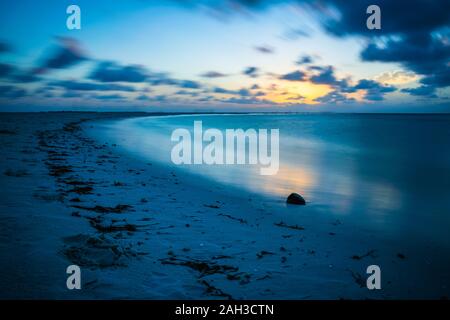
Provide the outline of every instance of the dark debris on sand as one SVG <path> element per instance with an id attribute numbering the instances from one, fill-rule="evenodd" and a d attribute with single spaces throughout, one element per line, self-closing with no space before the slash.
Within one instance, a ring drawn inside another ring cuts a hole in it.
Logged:
<path id="1" fill-rule="evenodd" d="M 76 205 L 73 205 L 72 207 L 89 211 L 93 211 L 99 213 L 123 213 L 123 212 L 131 210 L 133 207 L 129 205 L 128 205 L 119 204 L 114 207 L 110 207 L 97 205 L 92 207 Z"/>
<path id="2" fill-rule="evenodd" d="M 373 250 L 370 250 L 366 253 L 362 255 L 356 255 L 352 256 L 352 259 L 356 260 L 360 260 L 366 257 L 369 257 L 376 258 L 376 250 L 372 249 Z"/>
<path id="3" fill-rule="evenodd" d="M 276 226 L 290 229 L 297 230 L 304 230 L 305 228 L 301 226 L 295 225 L 289 225 L 285 223 L 282 221 L 278 223 L 274 223 L 275 226 L 276 224 Z"/>
<path id="4" fill-rule="evenodd" d="M 80 235 L 64 238 L 65 245 L 62 252 L 71 262 L 82 267 L 97 268 L 120 267 L 127 266 L 130 258 L 145 254 L 145 253 L 135 251 L 129 246 L 124 246 L 113 239 L 102 235 L 98 236 L 92 235 L 78 234 Z"/>

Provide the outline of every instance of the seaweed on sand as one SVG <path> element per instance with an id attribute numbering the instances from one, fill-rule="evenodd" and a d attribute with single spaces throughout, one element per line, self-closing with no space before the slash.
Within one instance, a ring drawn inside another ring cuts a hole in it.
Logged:
<path id="1" fill-rule="evenodd" d="M 89 211 L 93 211 L 99 213 L 120 213 L 131 210 L 133 206 L 127 205 L 119 204 L 114 207 L 110 207 L 97 205 L 92 207 L 83 206 L 77 205 L 72 206 L 72 207 Z"/>

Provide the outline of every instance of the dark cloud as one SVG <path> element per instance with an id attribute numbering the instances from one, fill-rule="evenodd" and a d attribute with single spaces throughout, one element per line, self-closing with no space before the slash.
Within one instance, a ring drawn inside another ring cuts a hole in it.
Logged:
<path id="1" fill-rule="evenodd" d="M 52 98 L 56 96 L 55 92 L 54 91 L 54 87 L 44 86 L 36 89 L 33 93 L 34 95 L 38 95 L 45 98 Z"/>
<path id="2" fill-rule="evenodd" d="M 450 44 L 443 39 L 427 34 L 417 34 L 403 37 L 399 39 L 390 39 L 385 42 L 383 46 L 379 46 L 375 43 L 370 43 L 361 53 L 362 59 L 366 61 L 392 62 L 401 63 L 407 68 L 419 74 L 427 75 L 431 75 L 435 72 L 439 72 L 443 67 L 448 70 L 448 65 L 450 54 Z"/>
<path id="3" fill-rule="evenodd" d="M 63 81 L 54 81 L 47 84 L 50 86 L 55 86 L 64 88 L 68 90 L 83 91 L 117 91 L 132 92 L 136 91 L 134 87 L 119 84 L 109 83 L 111 84 L 98 83 L 78 81 L 68 80 Z"/>
<path id="4" fill-rule="evenodd" d="M 79 98 L 81 95 L 77 92 L 70 91 L 66 91 L 60 96 L 63 98 Z"/>
<path id="5" fill-rule="evenodd" d="M 382 90 L 385 92 L 390 92 L 395 90 L 395 88 L 391 86 L 385 86 L 373 80 L 372 80 L 363 79 L 359 81 L 355 87 L 357 89 L 372 90 L 376 89 L 377 90 Z"/>
<path id="6" fill-rule="evenodd" d="M 8 98 L 12 99 L 19 98 L 23 97 L 27 95 L 27 93 L 24 89 L 16 87 L 17 86 L 7 85 L 2 85 L 4 86 L 0 86 L 0 97 L 3 98 Z"/>
<path id="7" fill-rule="evenodd" d="M 213 98 L 215 97 L 209 96 L 207 96 L 205 97 L 200 98 L 196 101 L 203 102 L 209 102 L 215 99 Z"/>
<path id="8" fill-rule="evenodd" d="M 254 96 L 249 89 L 243 88 L 242 88 L 238 90 L 230 90 L 219 87 L 215 87 L 212 91 L 214 93 L 224 94 L 237 95 L 243 97 L 247 97 Z"/>
<path id="9" fill-rule="evenodd" d="M 12 51 L 11 46 L 7 43 L 3 41 L 0 41 L 0 54 L 7 53 L 11 52 Z"/>
<path id="10" fill-rule="evenodd" d="M 124 97 L 118 94 L 112 94 L 110 95 L 97 95 L 92 97 L 99 100 L 123 100 L 124 98 Z"/>
<path id="11" fill-rule="evenodd" d="M 167 101 L 167 96 L 163 95 L 159 95 L 151 97 L 150 96 L 150 101 L 158 102 L 162 102 Z"/>
<path id="12" fill-rule="evenodd" d="M 34 73 L 41 74 L 46 72 L 51 69 L 61 69 L 70 67 L 83 61 L 87 59 L 86 55 L 82 51 L 79 43 L 75 39 L 69 38 L 59 38 L 59 45 L 48 57 L 44 58 L 40 64 L 34 71 Z"/>
<path id="13" fill-rule="evenodd" d="M 431 86 L 422 85 L 422 86 L 415 88 L 407 88 L 400 90 L 403 92 L 408 93 L 415 96 L 436 97 L 435 91 L 436 89 L 435 87 Z"/>
<path id="14" fill-rule="evenodd" d="M 155 86 L 164 85 L 171 86 L 175 86 L 179 84 L 179 81 L 176 80 L 169 77 L 164 74 L 156 74 L 158 75 L 154 75 L 150 76 L 149 83 Z"/>
<path id="15" fill-rule="evenodd" d="M 306 80 L 305 77 L 305 73 L 301 71 L 294 71 L 280 76 L 279 78 L 283 80 L 294 81 L 302 81 Z"/>
<path id="16" fill-rule="evenodd" d="M 18 83 L 26 83 L 35 82 L 41 80 L 39 79 L 41 78 L 34 74 L 29 72 L 25 72 L 12 65 L 0 63 L 0 78 L 2 78 L 9 81 L 9 82 Z"/>
<path id="17" fill-rule="evenodd" d="M 305 99 L 305 97 L 299 94 L 298 95 L 290 97 L 287 97 L 286 100 L 289 101 L 290 104 L 295 103 L 303 102 Z"/>
<path id="18" fill-rule="evenodd" d="M 314 58 L 312 56 L 308 55 L 304 55 L 300 57 L 296 62 L 297 65 L 303 65 L 312 63 L 314 60 Z"/>
<path id="19" fill-rule="evenodd" d="M 238 104 L 250 104 L 254 105 L 259 104 L 268 104 L 273 105 L 273 102 L 267 100 L 263 100 L 257 99 L 253 97 L 247 97 L 249 98 L 241 97 L 242 98 L 230 97 L 232 98 L 223 99 L 218 101 L 229 103 Z"/>
<path id="20" fill-rule="evenodd" d="M 322 100 L 328 100 L 344 101 L 341 97 L 343 93 L 352 93 L 358 90 L 366 90 L 366 93 L 364 97 L 366 100 L 377 101 L 383 100 L 385 94 L 396 90 L 396 87 L 385 85 L 373 80 L 362 79 L 355 85 L 350 85 L 347 79 L 337 79 L 334 72 L 334 68 L 331 66 L 310 66 L 309 69 L 317 73 L 310 76 L 309 79 L 312 83 L 329 85 L 334 88 L 334 91 Z"/>
<path id="21" fill-rule="evenodd" d="M 336 91 L 333 91 L 321 97 L 315 99 L 315 101 L 325 104 L 330 104 L 330 103 L 334 104 L 345 103 L 354 102 L 354 98 L 348 98 L 344 95 L 343 94 Z"/>
<path id="22" fill-rule="evenodd" d="M 141 101 L 149 101 L 150 99 L 150 97 L 146 95 L 138 95 L 140 96 L 136 97 L 136 100 Z"/>
<path id="23" fill-rule="evenodd" d="M 283 36 L 286 40 L 296 40 L 303 37 L 308 37 L 311 35 L 304 29 L 306 28 L 291 28 L 285 32 Z"/>
<path id="24" fill-rule="evenodd" d="M 204 73 L 200 76 L 207 78 L 216 78 L 225 77 L 228 75 L 219 72 L 213 71 L 209 71 Z"/>
<path id="25" fill-rule="evenodd" d="M 212 91 L 213 93 L 226 94 L 235 94 L 236 92 L 232 90 L 230 90 L 223 88 L 219 87 L 215 87 L 215 89 L 214 87 Z"/>
<path id="26" fill-rule="evenodd" d="M 11 80 L 14 82 L 23 83 L 27 83 L 36 82 L 41 80 L 41 78 L 35 75 L 35 74 L 23 72 L 17 71 L 19 72 L 17 72 L 10 76 L 10 80 Z"/>
<path id="27" fill-rule="evenodd" d="M 324 84 L 335 85 L 339 84 L 334 74 L 334 68 L 331 66 L 326 66 L 324 67 L 316 67 L 315 69 L 319 71 L 319 73 L 310 77 L 310 81 L 317 84 Z"/>
<path id="28" fill-rule="evenodd" d="M 177 95 L 191 96 L 194 97 L 199 96 L 199 93 L 198 92 L 194 92 L 185 90 L 180 90 L 174 93 Z"/>
<path id="29" fill-rule="evenodd" d="M 179 87 L 189 89 L 200 89 L 201 87 L 200 83 L 196 82 L 197 81 L 187 80 L 180 80 L 182 81 L 178 81 L 178 83 L 177 83 Z"/>
<path id="30" fill-rule="evenodd" d="M 119 65 L 113 62 L 100 62 L 97 66 L 91 73 L 89 76 L 90 79 L 102 82 L 125 82 L 136 83 L 145 82 L 149 75 L 147 71 L 142 67 L 138 65 L 124 65 L 126 66 Z"/>
<path id="31" fill-rule="evenodd" d="M 375 101 L 379 101 L 384 100 L 384 94 L 396 91 L 397 90 L 394 86 L 383 85 L 373 80 L 369 80 L 363 79 L 358 82 L 358 83 L 354 88 L 358 90 L 366 90 L 366 93 L 364 98 L 367 100 Z"/>
<path id="32" fill-rule="evenodd" d="M 275 49 L 271 47 L 263 45 L 264 46 L 255 46 L 254 49 L 259 52 L 265 54 L 273 54 L 275 51 Z"/>
<path id="33" fill-rule="evenodd" d="M 328 32 L 337 36 L 342 36 L 355 34 L 360 35 L 389 34 L 408 33 L 427 32 L 449 24 L 450 20 L 450 3 L 446 0 L 411 0 L 407 1 L 377 0 L 378 1 L 368 0 L 349 1 L 347 0 L 317 0 L 315 1 L 303 0 L 230 0 L 228 1 L 220 1 L 214 5 L 219 6 L 224 10 L 228 12 L 242 12 L 243 8 L 249 11 L 259 11 L 267 8 L 285 4 L 304 6 L 318 15 L 323 26 Z M 367 7 L 374 4 L 378 5 L 381 9 L 382 19 L 382 29 L 379 31 L 369 30 L 366 26 L 366 20 L 368 16 L 366 12 Z M 211 2 L 200 1 L 204 5 Z"/>
<path id="34" fill-rule="evenodd" d="M 155 86 L 163 85 L 168 86 L 175 86 L 184 89 L 200 89 L 203 87 L 202 86 L 199 82 L 191 80 L 182 80 L 174 79 L 170 77 L 166 74 L 164 73 L 152 73 L 154 74 L 149 74 L 147 81 L 151 84 Z"/>
<path id="35" fill-rule="evenodd" d="M 443 69 L 437 70 L 432 74 L 428 75 L 419 81 L 423 84 L 435 87 L 436 88 L 445 87 L 450 86 L 450 69 L 448 64 L 445 66 L 443 66 Z"/>
<path id="36" fill-rule="evenodd" d="M 413 0 L 403 1 L 381 0 L 374 1 L 370 0 L 349 1 L 343 0 L 323 0 L 322 3 L 328 5 L 329 8 L 333 7 L 338 10 L 339 15 L 328 15 L 323 10 L 322 21 L 327 31 L 333 34 L 340 36 L 352 34 L 372 36 L 375 34 L 403 34 L 428 33 L 450 23 L 450 2 L 447 0 Z M 368 16 L 366 12 L 367 7 L 373 4 L 378 5 L 381 9 L 382 22 L 380 31 L 369 30 L 366 26 L 366 20 Z"/>
<path id="37" fill-rule="evenodd" d="M 241 96 L 244 97 L 252 96 L 251 92 L 247 89 L 243 88 L 239 90 L 236 93 L 236 94 Z"/>
<path id="38" fill-rule="evenodd" d="M 245 75 L 249 76 L 253 78 L 257 77 L 259 69 L 256 67 L 251 66 L 246 68 L 245 68 L 242 73 Z"/>
<path id="39" fill-rule="evenodd" d="M 3 78 L 8 76 L 14 71 L 14 67 L 12 65 L 8 64 L 0 63 L 0 78 Z"/>

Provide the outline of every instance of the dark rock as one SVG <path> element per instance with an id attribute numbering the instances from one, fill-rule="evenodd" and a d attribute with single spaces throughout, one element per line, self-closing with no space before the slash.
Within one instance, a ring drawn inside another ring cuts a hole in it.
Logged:
<path id="1" fill-rule="evenodd" d="M 305 205 L 306 203 L 303 197 L 300 195 L 296 193 L 291 193 L 288 197 L 287 199 L 287 203 L 290 204 L 301 205 Z"/>

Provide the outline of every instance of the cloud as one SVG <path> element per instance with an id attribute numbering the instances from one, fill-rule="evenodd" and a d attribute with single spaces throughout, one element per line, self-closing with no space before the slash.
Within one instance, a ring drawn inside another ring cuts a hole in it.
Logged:
<path id="1" fill-rule="evenodd" d="M 149 101 L 150 99 L 150 97 L 146 95 L 140 95 L 136 97 L 136 100 L 141 101 Z"/>
<path id="2" fill-rule="evenodd" d="M 170 77 L 165 73 L 155 73 L 147 75 L 149 76 L 147 81 L 151 84 L 155 86 L 163 85 L 170 86 L 176 86 L 185 89 L 200 89 L 203 87 L 202 86 L 199 82 L 191 80 L 182 80 L 174 79 Z"/>
<path id="3" fill-rule="evenodd" d="M 286 39 L 287 40 L 296 40 L 303 37 L 309 37 L 310 35 L 310 33 L 305 30 L 306 28 L 302 27 L 304 28 L 291 28 L 286 31 L 283 35 L 282 38 Z"/>
<path id="4" fill-rule="evenodd" d="M 26 96 L 27 92 L 24 89 L 9 85 L 3 85 L 1 86 L 0 87 L 0 97 L 3 98 L 9 98 L 13 99 L 22 97 Z"/>
<path id="5" fill-rule="evenodd" d="M 60 96 L 63 98 L 76 98 L 80 97 L 80 94 L 77 92 L 70 91 L 66 91 Z"/>
<path id="6" fill-rule="evenodd" d="M 241 96 L 243 97 L 247 97 L 252 95 L 250 91 L 247 89 L 243 88 L 239 90 L 236 93 L 236 94 Z"/>
<path id="7" fill-rule="evenodd" d="M 219 100 L 219 101 L 227 103 L 240 104 L 249 104 L 253 105 L 258 104 L 268 104 L 273 105 L 273 102 L 266 100 L 262 100 L 254 98 L 255 97 L 241 98 L 232 97 L 230 98 Z"/>
<path id="8" fill-rule="evenodd" d="M 271 54 L 275 53 L 275 49 L 272 47 L 264 45 L 260 46 L 255 46 L 254 49 L 259 52 L 265 54 Z"/>
<path id="9" fill-rule="evenodd" d="M 8 64 L 0 63 L 0 78 L 3 78 L 9 75 L 14 71 L 14 67 L 12 65 Z"/>
<path id="10" fill-rule="evenodd" d="M 112 94 L 110 95 L 99 95 L 93 96 L 94 99 L 103 100 L 123 100 L 124 98 L 124 97 L 118 94 Z"/>
<path id="11" fill-rule="evenodd" d="M 9 82 L 26 83 L 35 82 L 40 80 L 40 77 L 39 77 L 34 74 L 29 72 L 25 72 L 12 65 L 0 63 L 0 78 L 2 78 L 9 81 Z"/>
<path id="12" fill-rule="evenodd" d="M 403 92 L 408 93 L 412 95 L 417 96 L 433 97 L 437 97 L 435 93 L 436 88 L 431 86 L 422 85 L 422 86 L 415 88 L 407 88 L 400 90 Z"/>
<path id="13" fill-rule="evenodd" d="M 148 77 L 148 72 L 142 67 L 138 65 L 127 65 L 123 66 L 112 62 L 100 62 L 97 66 L 91 73 L 89 76 L 90 79 L 102 82 L 124 82 L 137 83 L 144 82 Z"/>
<path id="14" fill-rule="evenodd" d="M 226 94 L 235 95 L 243 97 L 248 97 L 253 96 L 252 92 L 248 89 L 244 88 L 242 88 L 238 90 L 232 90 L 226 89 L 219 87 L 214 87 L 212 91 L 213 93 Z"/>
<path id="15" fill-rule="evenodd" d="M 447 63 L 447 66 L 440 70 L 436 71 L 431 75 L 429 75 L 426 77 L 420 80 L 421 83 L 426 85 L 430 85 L 438 88 L 442 87 L 446 87 L 450 85 L 450 69 Z"/>
<path id="16" fill-rule="evenodd" d="M 310 66 L 309 69 L 317 73 L 310 76 L 309 81 L 316 84 L 324 84 L 333 87 L 335 90 L 322 99 L 317 101 L 327 100 L 328 102 L 335 101 L 343 102 L 344 101 L 354 101 L 345 98 L 344 93 L 353 93 L 359 90 L 365 90 L 366 92 L 364 99 L 372 101 L 378 101 L 383 100 L 386 93 L 392 92 L 397 90 L 394 86 L 384 85 L 374 80 L 362 79 L 355 85 L 350 85 L 348 79 L 337 79 L 334 72 L 335 70 L 333 66 Z"/>
<path id="17" fill-rule="evenodd" d="M 314 61 L 314 58 L 312 56 L 308 55 L 302 55 L 296 62 L 297 65 L 301 65 L 310 64 Z"/>
<path id="18" fill-rule="evenodd" d="M 180 80 L 182 81 L 178 81 L 178 86 L 182 88 L 191 89 L 200 89 L 201 87 L 200 83 L 196 82 L 197 81 L 187 80 Z"/>
<path id="19" fill-rule="evenodd" d="M 162 102 L 167 101 L 167 96 L 163 95 L 159 95 L 151 97 L 150 96 L 150 101 L 158 102 Z"/>
<path id="20" fill-rule="evenodd" d="M 306 97 L 302 96 L 304 95 L 297 94 L 297 95 L 289 97 L 288 97 L 285 99 L 289 101 L 289 103 L 297 103 L 302 102 L 304 101 Z"/>
<path id="21" fill-rule="evenodd" d="M 320 103 L 327 104 L 331 104 L 329 103 L 336 104 L 347 103 L 356 101 L 352 98 L 348 98 L 344 95 L 343 94 L 336 91 L 333 91 L 321 97 L 315 99 L 315 101 Z"/>
<path id="22" fill-rule="evenodd" d="M 194 92 L 185 90 L 180 90 L 174 93 L 177 95 L 182 95 L 195 97 L 200 95 L 199 94 L 198 92 Z"/>
<path id="23" fill-rule="evenodd" d="M 280 76 L 279 79 L 291 81 L 302 81 L 306 80 L 305 77 L 305 73 L 301 71 L 294 71 Z"/>
<path id="24" fill-rule="evenodd" d="M 64 88 L 68 90 L 83 91 L 118 91 L 133 92 L 137 90 L 134 87 L 125 85 L 111 83 L 109 84 L 80 81 L 66 80 L 64 81 L 55 81 L 47 83 L 50 86 L 55 86 Z"/>
<path id="25" fill-rule="evenodd" d="M 246 68 L 245 68 L 243 72 L 242 72 L 243 74 L 248 76 L 254 78 L 258 76 L 259 69 L 256 67 L 251 66 Z"/>
<path id="26" fill-rule="evenodd" d="M 409 83 L 415 81 L 419 78 L 414 72 L 408 71 L 398 70 L 394 70 L 396 71 L 390 71 L 384 72 L 374 78 L 379 82 L 385 84 L 396 85 Z"/>
<path id="27" fill-rule="evenodd" d="M 86 55 L 82 51 L 78 42 L 78 41 L 72 38 L 64 38 L 60 37 L 62 38 L 58 38 L 58 46 L 48 57 L 44 58 L 40 65 L 32 73 L 39 74 L 45 73 L 49 70 L 54 69 L 61 69 L 70 67 L 83 61 L 87 59 Z"/>
<path id="28" fill-rule="evenodd" d="M 235 94 L 236 92 L 232 90 L 230 90 L 223 88 L 219 87 L 215 87 L 215 89 L 214 87 L 212 91 L 213 93 L 226 94 Z"/>
<path id="29" fill-rule="evenodd" d="M 450 86 L 450 69 L 448 57 L 450 56 L 450 34 L 448 26 L 450 25 L 450 2 L 446 0 L 411 0 L 407 2 L 387 0 L 379 0 L 375 3 L 371 0 L 350 1 L 344 0 L 326 0 L 316 1 L 294 0 L 275 1 L 265 0 L 231 0 L 216 2 L 215 7 L 223 8 L 225 12 L 239 12 L 243 10 L 256 12 L 284 4 L 303 6 L 313 12 L 318 19 L 320 25 L 329 33 L 337 37 L 358 36 L 366 38 L 367 44 L 361 53 L 362 60 L 368 62 L 375 61 L 389 63 L 399 63 L 406 69 L 422 76 L 421 84 L 440 88 Z M 369 30 L 366 26 L 366 20 L 368 16 L 366 12 L 367 6 L 377 4 L 382 9 L 382 23 L 381 30 Z M 204 5 L 208 5 L 209 1 L 199 1 Z M 270 54 L 272 50 L 259 50 Z"/>
<path id="30" fill-rule="evenodd" d="M 0 54 L 7 53 L 11 52 L 12 51 L 11 46 L 7 43 L 3 41 L 0 41 Z"/>
<path id="31" fill-rule="evenodd" d="M 450 21 L 450 3 L 446 0 L 409 0 L 408 2 L 387 0 L 378 0 L 375 2 L 371 0 L 348 1 L 340 0 L 324 0 L 323 4 L 327 5 L 329 9 L 335 8 L 340 13 L 336 15 L 328 14 L 331 10 L 322 10 L 322 22 L 328 32 L 339 36 L 355 34 L 372 36 L 375 34 L 408 34 L 427 33 L 440 27 L 448 25 Z M 365 12 L 367 7 L 372 4 L 376 4 L 381 8 L 382 18 L 382 27 L 380 31 L 369 30 L 366 26 L 366 20 L 368 16 Z"/>
<path id="32" fill-rule="evenodd" d="M 379 101 L 384 100 L 384 94 L 396 91 L 397 90 L 394 86 L 383 85 L 373 80 L 362 79 L 358 83 L 354 88 L 358 90 L 366 90 L 366 93 L 364 98 L 367 100 L 375 101 Z"/>
<path id="33" fill-rule="evenodd" d="M 397 39 L 391 39 L 386 41 L 382 46 L 375 43 L 370 43 L 361 53 L 362 59 L 366 61 L 391 62 L 401 63 L 409 69 L 419 74 L 429 75 L 442 69 L 448 68 L 447 62 L 450 55 L 450 44 L 440 39 L 427 34 L 421 34 L 419 35 L 410 35 Z"/>
<path id="34" fill-rule="evenodd" d="M 228 75 L 219 72 L 213 71 L 209 71 L 207 72 L 206 72 L 200 75 L 203 77 L 206 78 L 216 78 L 225 77 Z"/>
<path id="35" fill-rule="evenodd" d="M 29 73 L 17 71 L 17 72 L 10 76 L 10 80 L 20 83 L 26 83 L 37 82 L 37 81 L 41 80 L 41 78 L 31 73 Z"/>
<path id="36" fill-rule="evenodd" d="M 319 71 L 319 73 L 310 77 L 310 81 L 317 84 L 325 84 L 334 85 L 338 84 L 338 82 L 334 74 L 334 68 L 331 66 L 321 67 L 317 67 L 316 65 L 315 69 Z"/>
<path id="37" fill-rule="evenodd" d="M 178 85 L 179 83 L 178 81 L 169 77 L 165 74 L 163 73 L 159 73 L 161 74 L 156 74 L 150 75 L 149 79 L 149 83 L 155 86 L 163 85 L 174 86 Z"/>

